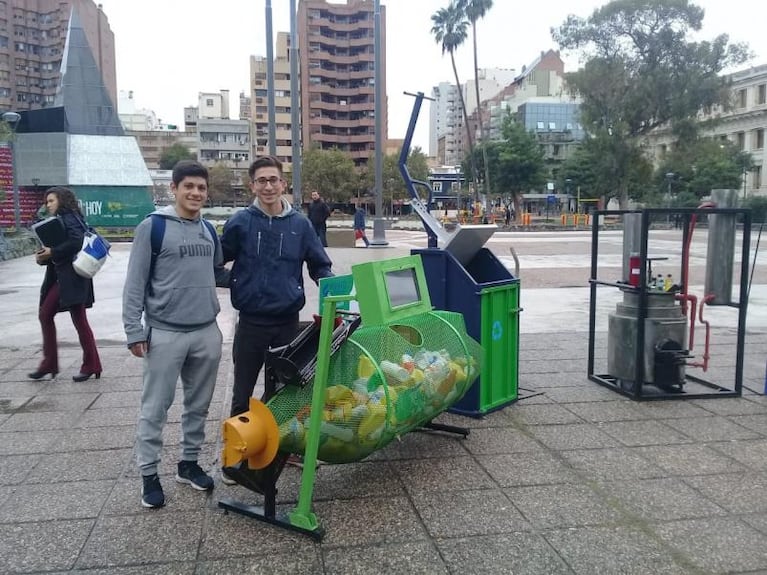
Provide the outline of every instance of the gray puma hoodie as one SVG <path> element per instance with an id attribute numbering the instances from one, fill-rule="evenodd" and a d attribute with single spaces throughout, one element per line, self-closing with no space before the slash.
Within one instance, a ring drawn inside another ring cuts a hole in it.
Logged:
<path id="1" fill-rule="evenodd" d="M 142 322 L 142 312 L 146 326 L 172 331 L 189 332 L 206 326 L 215 321 L 220 308 L 215 289 L 218 281 L 219 285 L 227 283 L 222 277 L 228 273 L 223 266 L 223 256 L 219 241 L 214 241 L 210 232 L 201 219 L 193 220 L 184 219 L 178 216 L 173 206 L 168 206 L 153 213 L 167 219 L 161 250 L 157 258 L 151 279 L 150 272 L 152 253 L 151 240 L 152 218 L 148 217 L 136 227 L 123 294 L 123 321 L 128 345 L 147 339 Z"/>

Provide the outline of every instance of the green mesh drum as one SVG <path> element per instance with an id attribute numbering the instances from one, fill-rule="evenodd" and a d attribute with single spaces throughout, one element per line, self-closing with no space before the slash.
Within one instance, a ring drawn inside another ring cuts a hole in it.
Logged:
<path id="1" fill-rule="evenodd" d="M 389 443 L 392 439 L 428 422 L 461 398 L 479 374 L 480 345 L 467 335 L 462 314 L 443 311 L 432 311 L 401 319 L 395 323 L 358 328 L 331 359 L 322 417 L 318 459 L 335 464 L 360 460 Z M 305 449 L 313 386 L 313 382 L 303 388 L 287 386 L 267 403 L 279 426 L 281 451 L 302 454 Z"/>

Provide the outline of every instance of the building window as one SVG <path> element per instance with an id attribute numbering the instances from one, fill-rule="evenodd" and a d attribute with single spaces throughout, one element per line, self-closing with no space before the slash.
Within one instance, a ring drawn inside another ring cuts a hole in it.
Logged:
<path id="1" fill-rule="evenodd" d="M 206 99 L 206 106 L 211 107 L 215 104 L 214 103 L 213 99 Z"/>
<path id="2" fill-rule="evenodd" d="M 753 175 L 754 181 L 754 189 L 758 189 L 762 187 L 762 166 L 756 166 L 753 171 L 754 177 Z"/>
<path id="3" fill-rule="evenodd" d="M 541 121 L 537 122 L 537 129 L 540 130 L 544 130 L 545 128 L 545 123 Z"/>
<path id="4" fill-rule="evenodd" d="M 746 147 L 746 136 L 745 132 L 738 132 L 736 135 L 736 144 L 739 150 L 744 151 L 745 151 Z"/>
<path id="5" fill-rule="evenodd" d="M 757 105 L 762 105 L 767 103 L 767 84 L 763 84 L 758 86 L 757 95 Z"/>
<path id="6" fill-rule="evenodd" d="M 738 91 L 737 96 L 737 108 L 747 108 L 747 89 L 744 88 Z"/>
<path id="7" fill-rule="evenodd" d="M 764 134 L 765 130 L 763 128 L 755 130 L 755 149 L 760 150 L 764 149 Z"/>
<path id="8" fill-rule="evenodd" d="M 549 122 L 548 126 L 549 128 L 549 130 L 556 130 L 556 123 L 554 122 Z"/>

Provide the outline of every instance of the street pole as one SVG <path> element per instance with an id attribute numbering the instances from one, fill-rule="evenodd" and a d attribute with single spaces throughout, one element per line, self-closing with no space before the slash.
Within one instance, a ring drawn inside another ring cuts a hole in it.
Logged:
<path id="1" fill-rule="evenodd" d="M 745 203 L 747 191 L 747 171 L 745 166 L 744 164 L 743 173 L 743 199 L 744 203 Z"/>
<path id="2" fill-rule="evenodd" d="M 292 174 L 293 196 L 294 209 L 300 210 L 302 203 L 301 159 L 300 124 L 299 81 L 297 19 L 296 0 L 290 0 L 290 45 L 289 52 L 290 60 L 291 110 Z"/>
<path id="3" fill-rule="evenodd" d="M 266 29 L 267 79 L 267 102 L 268 124 L 268 138 L 269 154 L 276 157 L 276 125 L 274 71 L 273 27 L 272 22 L 272 9 L 271 0 L 266 0 L 265 7 Z"/>
<path id="4" fill-rule="evenodd" d="M 2 114 L 2 119 L 11 127 L 12 135 L 9 145 L 12 157 L 12 170 L 13 192 L 14 218 L 15 230 L 17 234 L 21 229 L 20 200 L 20 194 L 18 186 L 17 163 L 16 157 L 15 142 L 16 128 L 21 116 L 15 112 L 6 112 Z"/>
<path id="5" fill-rule="evenodd" d="M 374 105 L 375 123 L 375 215 L 373 222 L 373 237 L 370 246 L 388 246 L 385 236 L 384 222 L 381 216 L 383 208 L 383 128 L 383 103 L 384 99 L 383 88 L 382 57 L 382 29 L 380 0 L 374 0 L 374 63 L 375 101 Z"/>

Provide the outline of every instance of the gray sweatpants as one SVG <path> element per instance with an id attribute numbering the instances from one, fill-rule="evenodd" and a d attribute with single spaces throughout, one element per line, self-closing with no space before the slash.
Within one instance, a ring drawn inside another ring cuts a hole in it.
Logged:
<path id="1" fill-rule="evenodd" d="M 205 328 L 190 332 L 176 332 L 151 328 L 150 335 L 149 352 L 144 358 L 144 371 L 141 407 L 137 428 L 137 463 L 143 476 L 156 474 L 162 447 L 162 431 L 167 419 L 167 413 L 173 402 L 177 382 L 180 375 L 183 391 L 182 436 L 182 461 L 197 461 L 205 435 L 204 428 L 215 385 L 222 349 L 222 335 L 215 321 Z"/>

